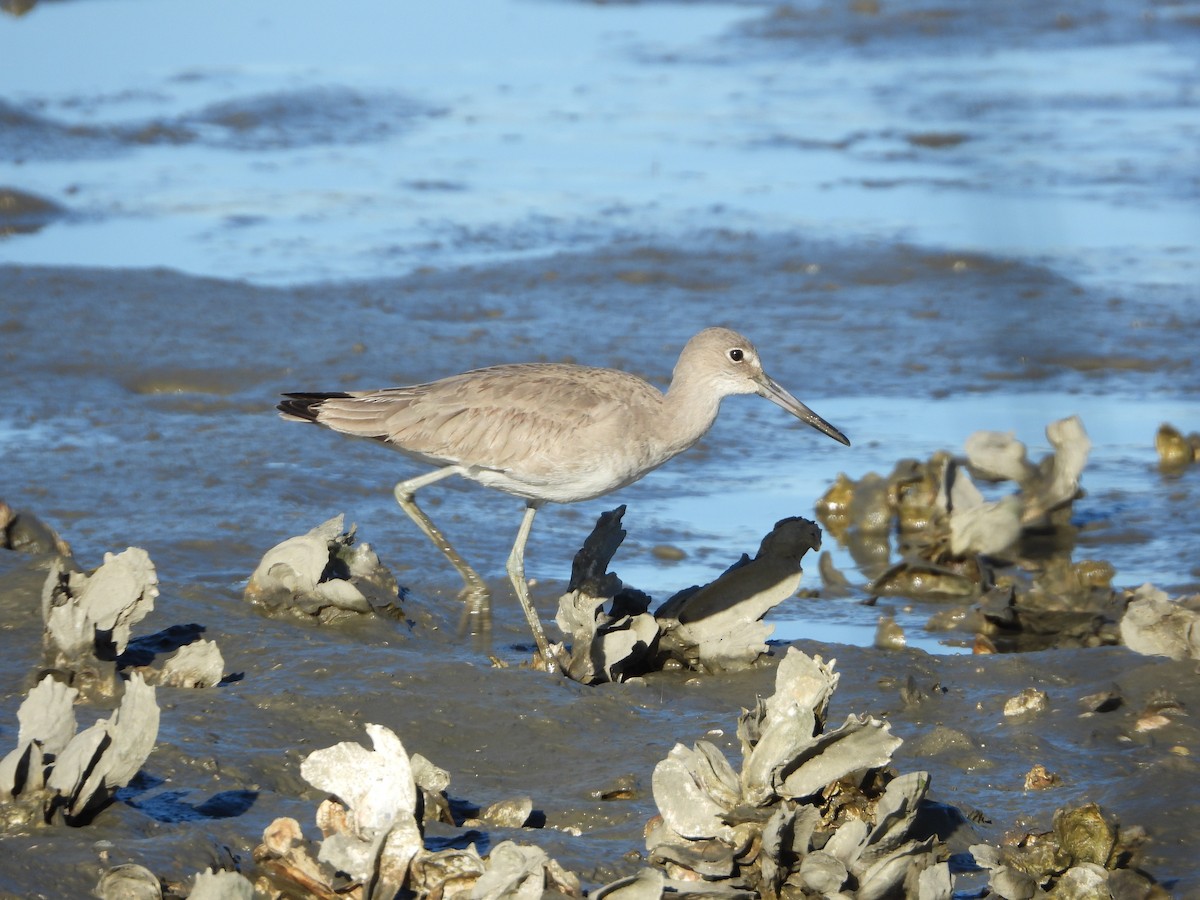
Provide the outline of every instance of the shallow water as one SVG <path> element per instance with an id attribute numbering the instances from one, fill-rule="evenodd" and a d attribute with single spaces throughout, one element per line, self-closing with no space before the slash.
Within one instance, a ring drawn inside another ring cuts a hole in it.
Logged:
<path id="1" fill-rule="evenodd" d="M 181 4 L 150 16 L 138 2 L 44 4 L 0 30 L 0 52 L 7 61 L 0 182 L 48 196 L 69 207 L 68 221 L 23 241 L 17 259 L 45 264 L 167 266 L 190 272 L 293 283 L 328 277 L 386 276 L 425 265 L 534 255 L 645 234 L 682 236 L 700 226 L 897 240 L 1052 261 L 1105 282 L 1196 283 L 1199 222 L 1195 173 L 1196 32 L 1188 3 L 1143 10 L 1117 2 L 1051 11 L 1030 1 L 1004 11 L 902 8 L 869 15 L 823 6 L 773 9 L 752 4 L 606 5 L 489 0 L 472 5 L 472 28 L 459 28 L 454 10 L 373 4 L 339 16 L 298 16 L 290 3 L 259 3 L 246 30 L 225 27 L 244 16 L 237 3 Z"/>
<path id="2" fill-rule="evenodd" d="M 51 521 L 87 568 L 128 545 L 145 546 L 158 568 L 164 592 L 144 631 L 198 622 L 244 679 L 213 692 L 171 692 L 162 737 L 135 806 L 120 804 L 86 834 L 54 835 L 75 888 L 89 890 L 99 835 L 162 874 L 180 878 L 250 846 L 273 815 L 312 816 L 295 764 L 309 748 L 361 737 L 361 722 L 382 722 L 454 775 L 452 794 L 480 803 L 528 792 L 552 822 L 583 824 L 586 838 L 531 834 L 596 884 L 611 877 L 654 809 L 647 792 L 619 811 L 584 799 L 589 789 L 628 771 L 643 781 L 671 744 L 734 726 L 737 708 L 769 688 L 769 673 L 591 691 L 485 665 L 466 641 L 365 629 L 317 630 L 261 619 L 239 600 L 244 580 L 268 546 L 344 511 L 426 610 L 453 621 L 456 577 L 395 508 L 390 487 L 417 470 L 379 447 L 277 420 L 272 407 L 280 390 L 379 388 L 500 362 L 563 359 L 628 368 L 665 387 L 679 346 L 700 326 L 727 323 L 754 337 L 771 374 L 854 440 L 844 449 L 755 398 L 732 398 L 703 444 L 617 496 L 540 513 L 527 553 L 535 600 L 549 619 L 575 550 L 600 511 L 628 504 L 617 573 L 658 597 L 715 576 L 785 516 L 806 515 L 840 470 L 855 477 L 961 444 L 976 429 L 1013 431 L 1040 457 L 1049 421 L 1079 413 L 1095 445 L 1084 475 L 1076 555 L 1112 561 L 1120 587 L 1151 581 L 1175 594 L 1200 589 L 1197 472 L 1162 476 L 1152 442 L 1159 422 L 1200 429 L 1197 131 L 1195 5 L 1018 3 L 982 8 L 796 6 L 483 2 L 466 29 L 447 6 L 371 4 L 335 14 L 290 4 L 177 3 L 165 11 L 121 0 L 39 4 L 23 18 L 0 18 L 0 186 L 53 202 L 0 211 L 1 498 Z M 1112 650 L 972 662 L 921 629 L 933 606 L 888 601 L 918 651 L 884 655 L 868 648 L 880 609 L 860 605 L 866 593 L 843 600 L 794 600 L 772 615 L 778 636 L 844 659 L 842 710 L 882 712 L 897 702 L 879 672 L 957 684 L 951 715 L 982 745 L 974 761 L 916 752 L 946 792 L 991 814 L 990 839 L 1069 800 L 1102 794 L 1125 821 L 1150 828 L 1162 874 L 1200 891 L 1187 849 L 1197 847 L 1194 759 L 1166 752 L 1176 744 L 1200 752 L 1187 725 L 1129 743 L 1131 708 L 1090 735 L 1073 702 L 1105 679 L 1130 683 L 1130 704 L 1191 671 Z M 503 563 L 519 520 L 520 502 L 448 480 L 427 492 L 428 510 L 497 589 L 497 653 L 515 663 L 526 641 L 504 584 Z M 5 629 L 3 738 L 36 654 L 39 571 L 8 557 L 0 574 Z M 1039 680 L 1055 685 L 1063 706 L 1012 744 L 994 703 Z M 1072 772 L 1070 795 L 1026 795 L 1016 786 L 1033 761 Z M 0 865 L 0 891 L 43 893 L 34 852 L 29 866 Z M 938 717 L 895 711 L 916 747 Z M 826 540 L 838 566 L 862 585 L 847 552 Z M 603 759 L 596 733 L 625 732 Z M 659 543 L 685 552 L 675 564 L 653 555 Z M 1151 798 L 1179 798 L 1165 814 Z M 804 587 L 819 585 L 810 559 Z"/>

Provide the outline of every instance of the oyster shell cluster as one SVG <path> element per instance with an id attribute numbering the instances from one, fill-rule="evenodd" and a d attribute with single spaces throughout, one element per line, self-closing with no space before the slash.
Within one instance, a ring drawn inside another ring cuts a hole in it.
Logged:
<path id="1" fill-rule="evenodd" d="M 1032 832 L 1006 840 L 1002 847 L 977 842 L 969 847 L 975 866 L 960 855 L 953 860 L 946 841 L 952 832 L 956 842 L 974 833 L 964 813 L 929 800 L 930 777 L 921 771 L 898 775 L 889 762 L 902 742 L 883 720 L 851 714 L 839 728 L 827 729 L 828 705 L 839 678 L 833 664 L 791 648 L 778 667 L 774 695 L 741 714 L 737 731 L 743 753 L 740 773 L 711 742 L 699 741 L 691 750 L 678 743 L 654 771 L 653 790 L 660 813 L 647 827 L 649 861 L 664 871 L 648 870 L 595 893 L 600 898 L 619 886 L 640 900 L 687 894 L 724 898 L 910 898 L 945 900 L 978 881 L 982 869 L 987 890 L 971 894 L 1013 900 L 1039 897 L 1149 897 L 1158 889 L 1150 877 L 1131 867 L 1145 838 L 1139 828 L 1123 830 L 1095 804 L 1057 809 L 1050 833 Z"/>
<path id="2" fill-rule="evenodd" d="M 46 675 L 27 695 L 18 712 L 19 729 L 16 747 L 0 761 L 0 830 L 11 833 L 60 820 L 69 825 L 86 825 L 112 800 L 114 793 L 132 780 L 154 747 L 159 727 L 159 712 L 154 687 L 148 686 L 137 672 L 126 682 L 121 703 L 112 715 L 77 733 L 74 707 L 80 692 Z"/>
<path id="3" fill-rule="evenodd" d="M 596 526 L 575 559 L 568 591 L 560 600 L 556 622 L 569 640 L 569 649 L 560 650 L 563 670 L 570 678 L 588 684 L 623 680 L 671 667 L 707 672 L 735 671 L 754 665 L 768 653 L 766 641 L 775 627 L 762 620 L 771 609 L 795 595 L 802 579 L 801 559 L 809 551 L 820 547 L 821 531 L 813 522 L 795 516 L 777 522 L 753 558 L 745 555 L 712 583 L 679 591 L 650 614 L 651 597 L 639 591 L 628 589 L 608 568 L 626 533 L 621 527 L 624 506 L 600 515 Z"/>
<path id="4" fill-rule="evenodd" d="M 671 895 L 765 898 L 911 896 L 931 900 L 952 897 L 964 861 L 952 866 L 945 832 L 970 827 L 959 811 L 930 801 L 927 773 L 896 774 L 891 758 L 901 743 L 887 722 L 869 715 L 851 715 L 829 728 L 829 705 L 839 679 L 833 665 L 791 649 L 779 663 L 773 694 L 739 717 L 740 768 L 711 740 L 676 746 L 653 772 L 652 789 L 659 812 L 646 830 L 649 868 L 590 892 L 597 898 L 652 900 Z M 581 880 L 537 847 L 504 840 L 482 855 L 475 846 L 427 849 L 425 826 L 520 828 L 532 821 L 533 801 L 526 796 L 495 804 L 471 820 L 456 820 L 447 795 L 450 775 L 418 755 L 408 755 L 397 736 L 382 725 L 367 725 L 372 749 L 348 742 L 311 753 L 302 763 L 301 776 L 328 796 L 316 813 L 323 840 L 308 842 L 294 819 L 272 821 L 255 853 L 254 883 L 239 873 L 206 871 L 195 876 L 190 897 L 305 896 L 322 897 L 468 897 L 478 900 L 582 895 Z M 223 665 L 215 645 L 201 640 L 185 646 L 157 672 L 147 666 L 119 678 L 118 661 L 138 640 L 131 635 L 157 597 L 157 574 L 145 552 L 132 548 L 86 575 L 67 560 L 54 561 L 43 591 L 46 645 L 59 677 L 44 676 L 20 707 L 17 746 L 0 761 L 0 824 L 11 833 L 49 822 L 86 825 L 141 768 L 157 739 L 159 712 L 151 679 L 162 685 L 200 686 L 217 682 Z M 637 666 L 727 670 L 756 663 L 766 651 L 763 614 L 797 590 L 803 554 L 820 546 L 820 530 L 806 519 L 785 519 L 765 538 L 755 559 L 744 558 L 710 585 L 681 592 L 649 615 L 649 598 L 626 589 L 607 567 L 622 539 L 621 508 L 604 515 L 581 554 L 563 608 L 587 612 L 596 628 L 573 631 L 578 652 L 600 662 L 592 680 L 619 680 L 638 670 L 613 665 L 614 660 L 637 660 Z M 1050 832 L 970 847 L 992 897 L 1151 896 L 1153 881 L 1128 867 L 1141 842 L 1138 829 L 1123 831 L 1094 805 L 1058 810 Z M 1148 586 L 1132 594 L 1122 632 L 1132 648 L 1181 658 L 1197 656 L 1196 605 L 1175 605 Z M 303 558 L 356 577 L 341 553 L 353 544 L 339 517 L 310 532 L 302 553 L 267 554 L 264 578 L 288 579 L 281 561 Z M 77 733 L 74 708 L 90 668 L 113 670 L 103 682 L 124 690 L 115 714 Z M 162 884 L 142 866 L 117 866 L 101 875 L 100 897 L 162 896 Z M 640 615 L 649 617 L 655 636 L 608 645 Z M 1010 716 L 1032 715 L 1046 703 L 1044 694 L 1015 697 Z M 1056 776 L 1037 766 L 1026 779 L 1027 789 L 1044 789 Z M 1148 729 L 1172 710 L 1165 701 L 1138 721 Z M 1063 507 L 1043 507 L 1037 515 L 1055 518 Z M 1112 705 L 1108 695 L 1093 699 L 1096 709 Z M 1054 464 L 1039 468 L 1053 482 Z"/>
<path id="5" fill-rule="evenodd" d="M 1060 808 L 1054 813 L 1051 832 L 1028 832 L 999 847 L 988 845 L 974 845 L 969 849 L 977 864 L 987 871 L 991 894 L 1001 900 L 1022 900 L 1041 896 L 1077 898 L 1167 897 L 1166 893 L 1146 875 L 1128 865 L 1146 838 L 1141 828 L 1121 829 L 1116 821 L 1105 816 L 1098 805 L 1091 803 L 1079 806 Z"/>
<path id="6" fill-rule="evenodd" d="M 16 833 L 59 821 L 72 826 L 87 825 L 139 771 L 157 741 L 160 715 L 154 684 L 182 687 L 203 687 L 217 684 L 223 677 L 224 662 L 215 643 L 203 640 L 182 646 L 158 635 L 157 646 L 180 647 L 158 670 L 149 665 L 135 666 L 134 627 L 152 611 L 159 592 L 157 570 L 145 550 L 134 547 L 105 555 L 103 563 L 91 572 L 83 572 L 70 555 L 70 546 L 31 514 L 16 514 L 0 500 L 0 530 L 6 550 L 51 556 L 41 595 L 44 662 L 36 685 L 28 692 L 17 713 L 19 724 L 16 747 L 0 760 L 0 832 Z M 112 714 L 77 732 L 76 703 L 98 700 L 108 702 L 121 698 Z"/>
<path id="7" fill-rule="evenodd" d="M 701 740 L 690 750 L 678 744 L 654 771 L 653 788 L 660 815 L 648 828 L 649 861 L 662 866 L 677 890 L 687 890 L 682 883 L 701 881 L 721 896 L 801 897 L 809 896 L 950 898 L 952 882 L 947 851 L 921 818 L 930 778 L 924 771 L 898 776 L 887 766 L 902 740 L 891 734 L 889 724 L 873 717 L 850 715 L 838 728 L 826 729 L 827 706 L 839 679 L 832 666 L 792 648 L 780 663 L 773 696 L 744 711 L 737 724 L 743 759 L 739 773 L 715 745 Z"/>
<path id="8" fill-rule="evenodd" d="M 146 550 L 132 547 L 118 554 L 106 553 L 102 565 L 88 575 L 79 571 L 70 558 L 56 557 L 42 590 L 42 614 L 47 662 L 51 668 L 69 674 L 69 680 L 82 684 L 86 692 L 112 696 L 118 689 L 120 680 L 113 661 L 126 651 L 131 637 L 131 628 L 152 611 L 159 592 L 157 574 Z"/>
<path id="9" fill-rule="evenodd" d="M 289 538 L 267 551 L 250 577 L 244 592 L 245 600 L 271 613 L 290 615 L 327 624 L 344 619 L 378 614 L 393 618 L 403 618 L 401 590 L 395 579 L 367 543 L 355 543 L 355 528 L 344 529 L 344 515 L 339 514 L 301 535 Z"/>
<path id="10" fill-rule="evenodd" d="M 42 590 L 43 639 L 47 666 L 61 680 L 76 687 L 84 698 L 112 697 L 120 692 L 122 683 L 120 669 L 131 662 L 126 655 L 135 641 L 131 629 L 153 609 L 159 593 L 157 571 L 145 550 L 134 547 L 117 554 L 106 553 L 103 564 L 90 573 L 80 572 L 71 558 L 55 557 Z M 224 677 L 224 659 L 215 641 L 197 640 L 182 646 L 169 640 L 165 643 L 179 649 L 157 669 L 147 665 L 138 668 L 146 683 L 189 688 L 214 687 Z"/>
<path id="11" fill-rule="evenodd" d="M 1028 460 L 1026 447 L 1010 434 L 982 431 L 968 437 L 962 459 L 940 450 L 927 461 L 901 460 L 886 479 L 872 472 L 855 482 L 842 474 L 816 505 L 819 520 L 850 553 L 870 580 L 863 590 L 875 596 L 897 596 L 952 602 L 956 607 L 929 620 L 928 629 L 973 631 L 981 651 L 1120 643 L 1117 625 L 1125 606 L 1110 584 L 1116 571 L 1107 561 L 1071 559 L 1075 530 L 1070 521 L 1074 501 L 1082 495 L 1081 478 L 1091 445 L 1080 419 L 1076 416 L 1050 423 L 1045 432 L 1054 451 L 1035 464 Z M 822 579 L 833 593 L 846 593 L 848 581 L 823 558 Z M 988 501 L 975 481 L 1014 485 L 1016 490 Z M 893 560 L 893 540 L 899 557 Z"/>
<path id="12" fill-rule="evenodd" d="M 868 715 L 850 715 L 835 729 L 828 726 L 829 704 L 840 677 L 830 663 L 791 648 L 778 665 L 774 694 L 741 713 L 737 730 L 743 756 L 739 771 L 712 742 L 699 741 L 690 749 L 678 743 L 654 769 L 651 788 L 659 813 L 646 825 L 647 868 L 588 892 L 596 900 L 654 900 L 681 896 L 746 900 L 913 897 L 922 900 L 950 900 L 958 889 L 1007 900 L 1039 897 L 1158 897 L 1153 879 L 1132 867 L 1145 837 L 1139 828 L 1123 830 L 1094 804 L 1057 810 L 1050 831 L 1013 836 L 1001 847 L 977 842 L 953 859 L 946 841 L 951 835 L 958 845 L 975 832 L 962 812 L 929 799 L 930 777 L 924 772 L 897 774 L 890 761 L 902 742 L 884 721 Z M 482 855 L 474 844 L 427 849 L 425 831 L 435 821 L 462 827 L 520 828 L 529 824 L 533 803 L 527 796 L 494 804 L 474 819 L 455 821 L 447 793 L 451 775 L 417 754 L 409 755 L 394 731 L 368 723 L 371 749 L 349 741 L 310 753 L 301 764 L 301 777 L 326 794 L 315 813 L 322 840 L 307 841 L 296 819 L 277 818 L 264 831 L 249 878 L 233 872 L 198 874 L 190 897 L 298 896 L 367 900 L 403 896 L 441 900 L 533 900 L 544 897 L 582 898 L 582 880 L 535 846 L 505 840 Z M 116 899 L 127 879 L 154 882 L 153 875 L 137 866 L 118 866 L 103 875 L 97 894 Z"/>
<path id="13" fill-rule="evenodd" d="M 536 847 L 503 840 L 483 857 L 474 846 L 430 851 L 423 846 L 426 821 L 453 822 L 445 792 L 451 776 L 417 754 L 409 756 L 395 733 L 381 725 L 367 724 L 366 729 L 374 748 L 346 742 L 311 753 L 304 761 L 300 771 L 306 781 L 330 795 L 319 807 L 315 818 L 324 838 L 315 847 L 304 839 L 298 822 L 285 818 L 272 821 L 254 855 L 263 874 L 256 887 L 266 896 L 298 888 L 316 897 L 391 898 L 403 893 L 423 897 L 470 897 L 479 900 L 540 897 L 547 891 L 570 897 L 582 897 L 579 879 Z M 522 827 L 533 809 L 528 797 L 490 807 L 476 824 Z"/>

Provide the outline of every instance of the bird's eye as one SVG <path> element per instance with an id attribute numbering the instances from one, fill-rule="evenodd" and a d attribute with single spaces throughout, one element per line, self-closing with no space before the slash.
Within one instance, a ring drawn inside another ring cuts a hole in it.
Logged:
<path id="1" fill-rule="evenodd" d="M 740 347 L 729 350 L 728 355 L 731 360 L 735 362 L 741 362 L 744 358 L 744 352 Z"/>

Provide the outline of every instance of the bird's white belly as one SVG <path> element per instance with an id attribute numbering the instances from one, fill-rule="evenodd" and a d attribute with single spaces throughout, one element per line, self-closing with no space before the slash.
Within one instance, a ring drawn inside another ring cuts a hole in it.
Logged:
<path id="1" fill-rule="evenodd" d="M 585 468 L 539 473 L 535 476 L 518 472 L 508 472 L 479 468 L 462 470 L 464 476 L 481 484 L 525 499 L 561 503 L 571 503 L 598 497 L 637 481 L 651 469 L 610 464 L 598 464 Z"/>

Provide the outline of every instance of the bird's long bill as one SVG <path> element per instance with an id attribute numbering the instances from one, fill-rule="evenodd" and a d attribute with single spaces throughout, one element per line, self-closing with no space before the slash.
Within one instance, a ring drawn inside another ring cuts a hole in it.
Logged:
<path id="1" fill-rule="evenodd" d="M 804 422 L 844 445 L 850 446 L 850 441 L 836 428 L 814 412 L 772 379 L 764 374 L 759 384 L 758 394 L 775 403 Z"/>

